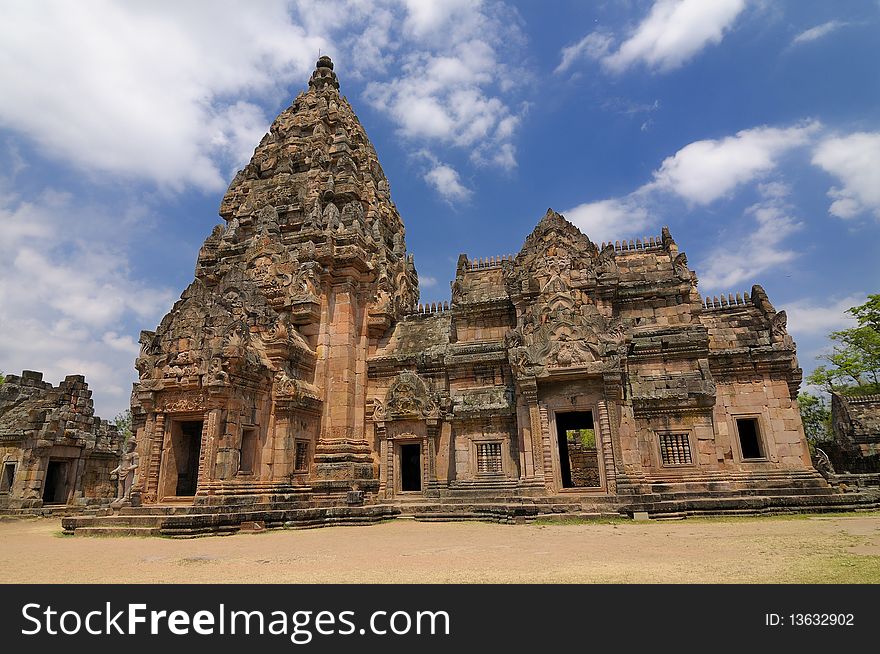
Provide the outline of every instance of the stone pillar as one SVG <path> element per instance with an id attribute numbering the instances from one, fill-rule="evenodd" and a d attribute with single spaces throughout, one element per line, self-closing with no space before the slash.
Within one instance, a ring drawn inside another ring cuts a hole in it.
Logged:
<path id="1" fill-rule="evenodd" d="M 519 380 L 520 393 L 522 410 L 518 409 L 518 416 L 525 418 L 525 426 L 528 432 L 524 441 L 524 461 L 527 478 L 541 481 L 545 480 L 546 475 L 545 453 L 543 443 L 543 433 L 537 395 L 537 382 L 535 377 Z M 549 457 L 549 450 L 546 454 Z"/>
<path id="2" fill-rule="evenodd" d="M 436 461 L 436 449 L 439 438 L 439 432 L 441 423 L 439 419 L 433 419 L 429 418 L 427 421 L 427 435 L 425 439 L 425 470 L 423 476 L 423 486 L 425 495 L 431 497 L 439 497 L 439 483 L 437 478 Z"/>
<path id="3" fill-rule="evenodd" d="M 363 417 L 363 405 L 366 401 L 363 381 L 366 357 L 365 318 L 357 293 L 358 289 L 356 273 L 347 271 L 332 283 L 326 320 L 322 330 L 322 341 L 325 345 L 318 354 L 323 357 L 323 375 L 324 405 L 321 435 L 315 450 L 314 487 L 327 492 L 355 489 L 376 492 L 379 485 L 371 446 L 364 438 L 365 423 L 357 417 Z M 362 379 L 358 379 L 358 371 L 362 372 Z"/>
<path id="4" fill-rule="evenodd" d="M 144 501 L 148 503 L 153 503 L 158 502 L 159 475 L 165 437 L 165 420 L 166 418 L 164 413 L 156 413 L 154 416 L 152 433 L 148 433 L 147 437 L 150 442 L 150 458 L 146 470 L 144 486 Z"/>
<path id="5" fill-rule="evenodd" d="M 356 347 L 360 340 L 358 332 L 358 308 L 354 280 L 347 278 L 332 285 L 330 301 L 331 314 L 328 326 L 329 332 L 329 347 L 326 353 L 327 359 L 327 373 L 325 377 L 325 404 L 323 434 L 323 439 L 355 439 L 359 440 L 363 438 L 363 427 L 355 426 L 355 414 L 354 410 L 356 387 L 355 377 L 357 365 Z"/>
<path id="6" fill-rule="evenodd" d="M 601 400 L 598 405 L 599 431 L 601 442 L 606 485 L 606 489 L 609 494 L 616 493 L 616 476 L 615 453 L 619 451 L 619 446 L 615 446 L 616 434 L 609 416 L 609 412 L 607 404 L 605 400 Z"/>
<path id="7" fill-rule="evenodd" d="M 219 435 L 221 409 L 214 409 L 207 412 L 203 417 L 203 425 L 201 437 L 201 444 L 196 495 L 205 494 L 200 492 L 206 483 L 212 481 L 215 455 L 220 434 Z"/>
<path id="8" fill-rule="evenodd" d="M 546 406 L 536 405 L 531 412 L 538 415 L 540 428 L 539 427 L 540 439 L 540 451 L 542 454 L 543 476 L 546 488 L 551 492 L 555 492 L 556 479 L 553 470 L 552 443 L 550 436 L 548 412 Z"/>

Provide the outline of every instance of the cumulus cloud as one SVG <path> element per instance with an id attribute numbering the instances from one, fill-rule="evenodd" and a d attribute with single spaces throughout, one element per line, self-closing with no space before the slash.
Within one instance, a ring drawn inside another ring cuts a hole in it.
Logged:
<path id="1" fill-rule="evenodd" d="M 848 308 L 861 304 L 865 301 L 864 295 L 854 294 L 840 299 L 834 299 L 829 303 L 828 299 L 817 301 L 813 299 L 806 298 L 787 303 L 777 308 L 785 310 L 788 316 L 788 328 L 794 335 L 811 336 L 824 336 L 831 332 L 856 326 L 855 318 L 845 312 Z"/>
<path id="2" fill-rule="evenodd" d="M 55 383 L 68 374 L 84 374 L 95 394 L 96 408 L 103 417 L 111 417 L 127 406 L 134 375 L 133 364 L 139 348 L 135 341 L 138 328 L 128 329 L 129 325 L 156 324 L 174 297 L 170 289 L 153 287 L 133 278 L 128 268 L 125 221 L 99 207 L 85 205 L 72 195 L 48 190 L 29 202 L 7 194 L 0 199 L 0 260 L 4 261 L 0 284 L 0 360 L 6 373 L 35 368 L 44 372 L 46 379 Z"/>
<path id="3" fill-rule="evenodd" d="M 327 39 L 307 34 L 290 20 L 287 1 L 271 0 L 261 4 L 259 12 L 243 12 L 243 3 L 228 0 L 212 3 L 209 17 L 199 4 L 173 2 L 121 3 L 98 0 L 86 3 L 53 2 L 9 4 L 0 25 L 0 124 L 26 135 L 51 156 L 94 171 L 150 180 L 175 190 L 190 185 L 211 190 L 223 189 L 232 169 L 245 162 L 270 122 L 257 103 L 280 95 L 279 86 L 307 75 L 319 47 L 327 48 Z"/>
<path id="4" fill-rule="evenodd" d="M 842 219 L 852 218 L 863 213 L 871 213 L 880 220 L 880 132 L 859 132 L 842 137 L 828 138 L 819 143 L 813 154 L 812 163 L 838 179 L 840 186 L 831 188 L 828 194 L 833 200 L 828 212 Z"/>
<path id="5" fill-rule="evenodd" d="M 605 69 L 613 73 L 621 73 L 637 64 L 643 64 L 649 69 L 666 72 L 680 67 L 708 46 L 720 43 L 746 5 L 745 0 L 656 0 L 648 14 L 631 32 L 614 51 L 613 46 L 614 38 L 605 32 L 592 32 L 575 44 L 563 48 L 556 72 L 561 72 L 569 68 L 577 59 L 588 58 L 600 60 Z"/>
<path id="6" fill-rule="evenodd" d="M 438 162 L 434 164 L 430 170 L 422 177 L 438 192 L 443 199 L 450 203 L 465 201 L 470 197 L 472 191 L 461 183 L 459 174 L 455 169 L 446 164 L 442 164 Z"/>
<path id="7" fill-rule="evenodd" d="M 703 140 L 692 142 L 665 160 L 654 174 L 654 180 L 646 186 L 644 190 L 660 190 L 674 193 L 688 201 L 700 205 L 706 205 L 728 194 L 738 187 L 774 169 L 780 157 L 793 148 L 807 143 L 820 126 L 818 122 L 810 122 L 788 128 L 760 127 L 741 131 L 732 136 L 717 140 Z"/>
<path id="8" fill-rule="evenodd" d="M 650 215 L 647 209 L 638 202 L 634 196 L 623 198 L 615 198 L 581 204 L 562 212 L 565 217 L 575 225 L 594 242 L 610 241 L 639 236 L 650 223 Z"/>
<path id="9" fill-rule="evenodd" d="M 508 40 L 521 38 L 514 22 L 501 19 L 499 5 L 462 2 L 417 2 L 405 2 L 406 12 L 402 30 L 396 34 L 396 41 L 408 45 L 406 52 L 401 54 L 396 77 L 371 81 L 364 90 L 367 101 L 392 119 L 400 135 L 418 147 L 450 147 L 470 150 L 473 163 L 507 169 L 517 166 L 513 140 L 523 110 L 514 110 L 505 93 L 518 85 L 517 77 L 499 56 Z"/>
<path id="10" fill-rule="evenodd" d="M 745 211 L 745 215 L 754 219 L 755 225 L 749 229 L 748 235 L 737 240 L 737 245 L 716 248 L 709 252 L 701 268 L 704 272 L 700 281 L 700 287 L 705 290 L 716 290 L 728 291 L 743 282 L 754 283 L 760 274 L 779 265 L 792 261 L 797 255 L 796 251 L 783 247 L 785 239 L 803 226 L 792 215 L 793 209 L 787 200 L 791 190 L 779 181 L 759 186 L 762 201 L 751 206 Z"/>
<path id="11" fill-rule="evenodd" d="M 353 79 L 370 79 L 364 99 L 382 112 L 415 147 L 450 147 L 468 149 L 475 164 L 508 170 L 516 166 L 515 135 L 521 113 L 508 97 L 524 80 L 500 54 L 523 39 L 515 11 L 498 2 L 406 0 L 330 0 L 320 3 L 297 0 L 265 0 L 255 12 L 243 0 L 217 0 L 207 17 L 200 5 L 163 0 L 149 3 L 119 3 L 102 0 L 82 4 L 49 0 L 45 3 L 12 3 L 0 24 L 0 126 L 25 135 L 51 157 L 100 174 L 149 181 L 176 192 L 190 185 L 210 191 L 222 190 L 235 171 L 247 161 L 266 130 L 278 104 L 288 99 L 287 85 L 301 86 L 320 51 L 329 52 Z"/>
<path id="12" fill-rule="evenodd" d="M 797 45 L 814 41 L 819 39 L 847 25 L 848 23 L 836 20 L 832 20 L 803 31 L 794 37 L 791 43 L 793 45 Z"/>
<path id="13" fill-rule="evenodd" d="M 437 286 L 438 282 L 436 278 L 432 276 L 419 275 L 418 279 L 420 288 L 424 289 L 433 288 Z"/>

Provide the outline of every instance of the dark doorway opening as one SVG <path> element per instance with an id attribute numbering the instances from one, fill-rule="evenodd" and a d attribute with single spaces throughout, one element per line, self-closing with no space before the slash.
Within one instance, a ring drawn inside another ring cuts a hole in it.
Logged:
<path id="1" fill-rule="evenodd" d="M 419 443 L 413 444 L 403 444 L 400 447 L 401 475 L 401 491 L 421 491 L 421 447 Z"/>
<path id="2" fill-rule="evenodd" d="M 186 421 L 180 423 L 180 435 L 178 441 L 175 445 L 175 449 L 177 468 L 176 496 L 192 496 L 196 493 L 201 444 L 203 421 Z"/>
<path id="3" fill-rule="evenodd" d="M 601 480 L 597 444 L 592 414 L 589 410 L 556 414 L 556 421 L 559 450 L 560 469 L 563 488 L 601 488 Z"/>
<path id="4" fill-rule="evenodd" d="M 67 500 L 67 481 L 68 461 L 54 461 L 50 460 L 47 467 L 46 474 L 43 485 L 43 493 L 42 498 L 44 504 L 64 504 Z"/>
<path id="5" fill-rule="evenodd" d="M 742 455 L 742 459 L 756 459 L 765 458 L 761 445 L 757 419 L 753 418 L 745 418 L 736 420 Z"/>
<path id="6" fill-rule="evenodd" d="M 251 474 L 254 472 L 257 449 L 257 443 L 256 430 L 252 428 L 247 428 L 242 431 L 239 472 L 243 474 Z"/>
<path id="7" fill-rule="evenodd" d="M 2 479 L 0 479 L 0 492 L 9 492 L 14 482 L 15 469 L 16 463 L 6 463 L 4 466 Z"/>

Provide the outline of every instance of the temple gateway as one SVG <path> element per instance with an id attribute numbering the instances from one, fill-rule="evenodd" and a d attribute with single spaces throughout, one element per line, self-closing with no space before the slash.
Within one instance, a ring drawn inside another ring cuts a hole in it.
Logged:
<path id="1" fill-rule="evenodd" d="M 830 487 L 812 465 L 795 397 L 802 378 L 784 311 L 776 311 L 760 285 L 747 293 L 702 299 L 696 277 L 668 229 L 646 239 L 596 244 L 558 213 L 548 210 L 515 256 L 459 257 L 449 303 L 420 305 L 415 259 L 407 252 L 404 227 L 373 146 L 339 87 L 330 58 L 321 56 L 305 90 L 277 117 L 247 166 L 235 176 L 219 207 L 222 220 L 200 248 L 194 280 L 155 331 L 142 331 L 132 406 L 140 466 L 129 506 L 120 517 L 64 519 L 67 531 L 95 531 L 121 524 L 170 535 L 253 528 L 372 521 L 407 513 L 425 519 L 480 517 L 508 521 L 551 512 L 685 515 L 728 510 L 777 510 L 850 506 L 859 498 Z"/>

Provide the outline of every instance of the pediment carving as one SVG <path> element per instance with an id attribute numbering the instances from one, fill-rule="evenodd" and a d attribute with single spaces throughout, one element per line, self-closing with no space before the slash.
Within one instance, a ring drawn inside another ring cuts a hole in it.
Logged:
<path id="1" fill-rule="evenodd" d="M 442 413 L 439 399 L 430 390 L 422 379 L 414 371 L 404 371 L 397 376 L 386 394 L 384 403 L 378 400 L 374 401 L 373 420 L 377 421 L 401 419 L 437 419 L 441 417 Z"/>

